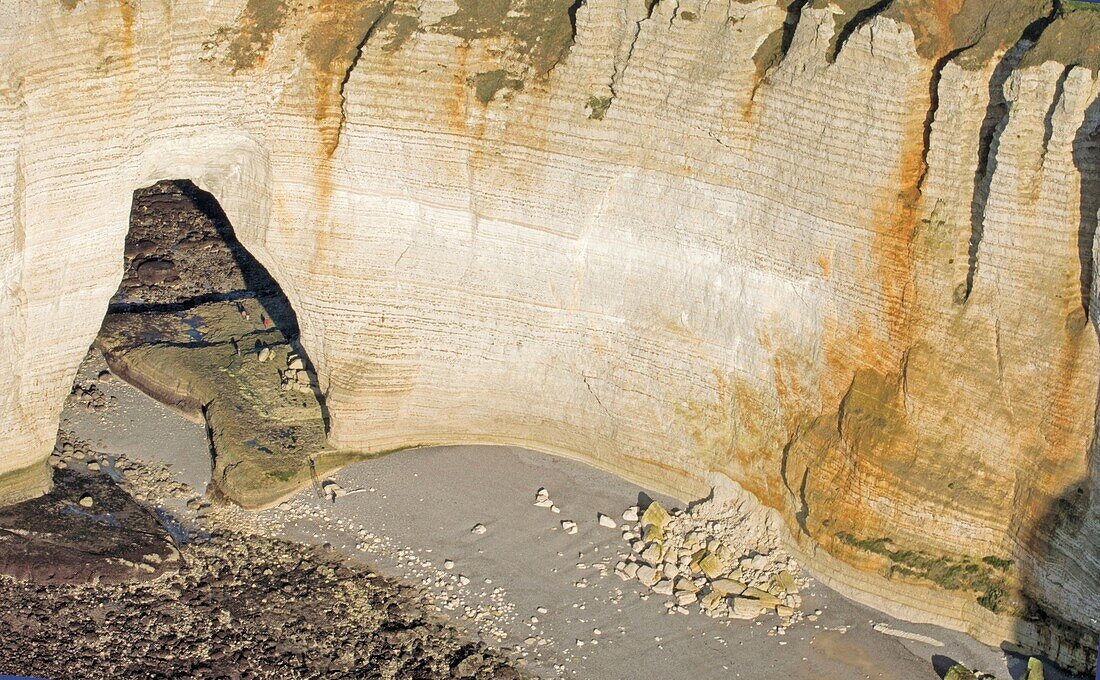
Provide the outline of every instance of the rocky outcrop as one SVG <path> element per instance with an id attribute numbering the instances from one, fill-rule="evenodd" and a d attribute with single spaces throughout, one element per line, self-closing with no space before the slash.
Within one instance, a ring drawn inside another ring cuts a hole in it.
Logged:
<path id="1" fill-rule="evenodd" d="M 27 0 L 0 8 L 0 420 L 7 499 L 41 490 L 61 400 L 119 282 L 131 192 L 162 178 L 190 178 L 217 197 L 244 244 L 278 280 L 293 306 L 330 415 L 329 444 L 369 452 L 436 443 L 481 442 L 519 444 L 573 456 L 685 498 L 706 495 L 710 473 L 730 477 L 778 512 L 802 561 L 835 586 L 894 612 L 1044 648 L 1072 666 L 1092 665 L 1100 606 L 1100 457 L 1093 453 L 1098 375 L 1093 243 L 1100 206 L 1099 12 L 1049 2 L 810 0 L 707 3 L 698 0 L 478 1 L 470 0 L 253 0 L 218 3 L 85 0 Z"/>

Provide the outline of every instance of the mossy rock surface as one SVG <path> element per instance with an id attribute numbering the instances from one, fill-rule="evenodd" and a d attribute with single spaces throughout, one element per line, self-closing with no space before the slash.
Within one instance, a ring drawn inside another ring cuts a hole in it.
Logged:
<path id="1" fill-rule="evenodd" d="M 211 436 L 214 486 L 223 497 L 248 509 L 266 506 L 313 482 L 315 477 L 362 458 L 354 453 L 327 451 L 324 417 L 318 389 L 313 384 L 310 390 L 284 389 L 280 369 L 285 369 L 293 349 L 279 330 L 260 321 L 270 317 L 261 298 L 205 304 L 180 312 L 111 314 L 107 319 L 96 342 L 114 371 L 152 396 L 205 423 Z M 268 348 L 272 358 L 264 363 L 258 359 L 262 348 Z"/>

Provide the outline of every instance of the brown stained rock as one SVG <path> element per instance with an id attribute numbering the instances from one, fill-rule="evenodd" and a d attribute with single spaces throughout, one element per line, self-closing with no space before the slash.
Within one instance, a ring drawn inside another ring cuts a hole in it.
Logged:
<path id="1" fill-rule="evenodd" d="M 125 242 L 126 267 L 120 289 L 110 301 L 116 305 L 182 304 L 200 296 L 225 295 L 252 288 L 259 294 L 269 294 L 278 288 L 232 236 L 232 228 L 214 200 L 191 183 L 165 181 L 135 192 L 129 231 Z"/>
<path id="2" fill-rule="evenodd" d="M 146 285 L 157 285 L 179 278 L 174 265 L 171 261 L 161 260 L 146 260 L 139 264 L 136 271 L 139 281 Z"/>
<path id="3" fill-rule="evenodd" d="M 157 251 L 157 243 L 147 239 L 134 240 L 136 239 L 128 239 L 124 251 L 124 256 L 131 259 L 135 258 L 146 257 Z"/>
<path id="4" fill-rule="evenodd" d="M 160 572 L 162 577 L 150 580 L 148 570 L 160 569 L 155 552 L 132 559 L 146 580 L 122 583 L 54 584 L 47 588 L 32 582 L 0 579 L 0 598 L 8 612 L 0 621 L 0 672 L 15 668 L 22 674 L 46 678 L 274 678 L 302 677 L 437 678 L 465 677 L 500 680 L 528 677 L 497 650 L 471 640 L 428 608 L 415 588 L 381 576 L 330 551 L 258 537 L 228 533 L 183 546 L 180 560 L 187 568 Z M 43 553 L 42 559 L 53 559 L 58 553 Z"/>
<path id="5" fill-rule="evenodd" d="M 546 75 L 568 52 L 574 43 L 573 10 L 571 0 L 518 0 L 512 3 L 505 0 L 457 0 L 457 12 L 443 18 L 432 30 L 453 35 L 469 41 L 481 38 L 504 40 L 517 59 L 525 61 L 535 77 Z"/>
<path id="6" fill-rule="evenodd" d="M 1063 10 L 1051 24 L 1043 31 L 1035 45 L 1024 57 L 1021 62 L 1021 68 L 1039 65 L 1048 62 L 1081 66 L 1090 70 L 1095 74 L 1100 71 L 1100 5 L 1091 5 L 1079 2 L 1063 2 Z"/>
<path id="7" fill-rule="evenodd" d="M 931 63 L 949 57 L 964 68 L 979 69 L 1032 32 L 1041 32 L 1039 46 L 1025 60 L 1025 64 L 1055 61 L 1066 64 L 1077 63 L 1096 70 L 1100 61 L 1100 42 L 1096 37 L 1096 21 L 1100 13 L 1084 4 L 1071 1 L 1057 4 L 1052 0 L 1019 0 L 1015 2 L 1003 2 L 999 0 L 931 0 L 779 0 L 777 5 L 787 13 L 786 22 L 775 30 L 761 45 L 754 59 L 761 74 L 779 63 L 786 54 L 805 7 L 833 12 L 833 32 L 826 52 L 827 60 L 833 63 L 851 35 L 879 16 L 892 19 L 912 30 L 918 55 Z"/>
<path id="8" fill-rule="evenodd" d="M 233 70 L 247 70 L 261 63 L 272 43 L 277 32 L 282 28 L 288 13 L 287 0 L 248 0 L 239 18 L 226 60 Z"/>
<path id="9" fill-rule="evenodd" d="M 105 476 L 56 470 L 54 491 L 44 496 L 0 509 L 0 574 L 47 584 L 96 582 L 113 583 L 150 578 L 176 569 L 178 552 L 171 538 L 153 515 L 136 503 Z M 156 567 L 149 569 L 146 555 L 155 555 Z"/>

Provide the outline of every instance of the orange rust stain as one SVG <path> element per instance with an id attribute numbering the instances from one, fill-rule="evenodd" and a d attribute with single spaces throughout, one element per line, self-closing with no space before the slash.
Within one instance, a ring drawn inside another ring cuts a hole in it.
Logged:
<path id="1" fill-rule="evenodd" d="M 310 11 L 305 48 L 306 57 L 312 68 L 304 74 L 309 79 L 306 85 L 313 97 L 313 123 L 317 131 L 318 161 L 314 175 L 314 220 L 317 225 L 314 258 L 315 269 L 324 261 L 330 235 L 331 206 L 334 189 L 334 157 L 340 144 L 344 118 L 341 86 L 358 53 L 359 44 L 368 29 L 381 19 L 384 5 L 377 0 L 319 0 Z"/>
<path id="2" fill-rule="evenodd" d="M 854 311 L 854 318 L 849 322 L 831 314 L 825 317 L 822 339 L 823 369 L 820 373 L 819 389 L 823 404 L 838 404 L 850 385 L 855 372 L 861 369 L 869 369 L 884 375 L 898 371 L 897 354 L 885 346 L 874 331 L 874 326 L 866 310 Z"/>
<path id="3" fill-rule="evenodd" d="M 122 27 L 120 33 L 120 38 L 122 45 L 122 53 L 121 57 L 123 81 L 122 88 L 122 97 L 124 105 L 129 109 L 134 99 L 135 77 L 134 68 L 134 35 L 135 15 L 133 0 L 120 0 L 119 7 Z"/>
<path id="4" fill-rule="evenodd" d="M 775 388 L 780 409 L 780 415 L 788 432 L 793 431 L 799 421 L 808 415 L 808 404 L 813 398 L 808 386 L 803 380 L 805 373 L 798 368 L 805 365 L 800 359 L 795 350 L 788 347 L 780 347 L 773 355 L 772 363 L 773 367 Z"/>
<path id="5" fill-rule="evenodd" d="M 816 260 L 822 274 L 826 278 L 830 276 L 832 268 L 832 253 L 823 253 L 819 254 Z"/>
<path id="6" fill-rule="evenodd" d="M 462 43 L 456 47 L 456 67 L 452 79 L 452 90 L 445 103 L 446 108 L 448 127 L 457 134 L 464 134 L 466 129 L 467 81 L 469 76 L 468 65 L 470 43 Z"/>
<path id="7" fill-rule="evenodd" d="M 312 67 L 311 82 L 314 101 L 314 121 L 320 135 L 325 155 L 331 157 L 339 143 L 343 118 L 341 86 L 357 56 L 361 41 L 369 30 L 384 18 L 385 4 L 379 0 L 319 0 L 309 13 L 310 21 L 305 47 L 306 56 Z"/>
<path id="8" fill-rule="evenodd" d="M 925 58 L 934 59 L 941 57 L 956 47 L 955 43 L 957 39 L 952 28 L 952 23 L 963 8 L 965 0 L 934 0 L 930 2 L 917 2 L 895 3 L 895 7 L 900 10 L 903 22 L 912 28 L 917 49 Z"/>
<path id="9" fill-rule="evenodd" d="M 755 117 L 754 112 L 755 97 L 759 89 L 763 83 L 763 75 L 758 71 L 753 73 L 750 91 L 750 95 L 742 109 L 741 114 L 742 121 L 746 123 L 752 123 Z"/>
<path id="10" fill-rule="evenodd" d="M 1081 393 L 1082 378 L 1089 378 L 1082 373 L 1089 368 L 1088 362 L 1082 361 L 1083 342 L 1095 342 L 1083 309 L 1078 307 L 1070 314 L 1062 331 L 1062 338 L 1054 365 L 1048 392 L 1051 407 L 1043 420 L 1042 436 L 1049 447 L 1049 455 L 1047 459 L 1052 461 L 1079 458 L 1087 442 L 1081 441 L 1081 422 L 1091 422 L 1089 405 L 1095 403 L 1094 394 L 1085 395 Z M 1082 397 L 1090 397 L 1087 401 Z"/>
<path id="11" fill-rule="evenodd" d="M 686 478 L 692 477 L 689 473 L 682 469 L 674 465 L 647 458 L 627 454 L 623 454 L 623 458 L 649 466 L 658 468 L 664 472 Z"/>
<path id="12" fill-rule="evenodd" d="M 918 186 L 924 169 L 924 116 L 912 114 L 904 130 L 895 182 L 890 185 L 899 187 L 896 193 L 889 193 L 880 200 L 874 211 L 872 252 L 877 278 L 882 290 L 884 313 L 886 317 L 889 343 L 895 351 L 905 348 L 912 342 L 914 303 L 912 297 L 914 277 L 913 242 L 919 223 L 923 200 Z"/>
<path id="13" fill-rule="evenodd" d="M 796 349 L 797 345 L 788 341 L 774 342 L 767 328 L 759 328 L 757 334 L 757 339 L 762 349 L 771 354 L 774 385 L 780 417 L 789 431 L 795 426 L 805 405 L 807 398 L 812 397 L 802 379 L 807 373 L 808 367 Z M 781 329 L 781 325 L 776 319 L 776 327 Z"/>
<path id="14" fill-rule="evenodd" d="M 340 140 L 341 126 L 341 106 L 333 86 L 338 87 L 331 74 L 317 74 L 314 84 L 314 122 L 318 131 L 321 150 L 325 159 L 331 159 L 335 152 Z"/>
<path id="15" fill-rule="evenodd" d="M 133 10 L 132 0 L 121 0 L 120 7 L 123 28 L 122 33 L 122 37 L 125 48 L 129 53 L 133 48 L 134 8 Z"/>

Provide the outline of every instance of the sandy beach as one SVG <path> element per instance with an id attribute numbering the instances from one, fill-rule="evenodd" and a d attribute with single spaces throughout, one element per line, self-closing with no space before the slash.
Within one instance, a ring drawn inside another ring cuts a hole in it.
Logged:
<path id="1" fill-rule="evenodd" d="M 529 670 L 543 677 L 610 678 L 829 678 L 936 679 L 955 661 L 1007 680 L 1018 678 L 1026 662 L 952 631 L 899 621 L 846 600 L 811 578 L 801 593 L 805 618 L 777 635 L 774 617 L 755 621 L 715 620 L 698 613 L 668 613 L 663 600 L 635 581 L 622 581 L 612 568 L 627 549 L 619 530 L 598 523 L 600 512 L 622 524 L 622 511 L 650 497 L 647 490 L 580 463 L 527 450 L 487 446 L 444 447 L 406 451 L 350 466 L 325 480 L 323 495 L 310 487 L 273 509 L 255 512 L 209 506 L 201 497 L 211 474 L 205 430 L 116 379 L 97 383 L 112 404 L 98 411 L 69 405 L 60 427 L 88 441 L 103 457 L 121 457 L 168 470 L 167 480 L 190 492 L 137 497 L 176 516 L 184 527 L 231 527 L 266 536 L 322 545 L 420 585 L 443 613 L 474 636 L 523 658 Z M 92 381 L 102 368 L 96 356 L 82 367 L 81 379 Z M 560 513 L 533 504 L 539 488 L 545 488 Z M 668 508 L 683 507 L 676 499 L 653 496 Z M 567 533 L 562 520 L 576 522 L 576 533 Z"/>

